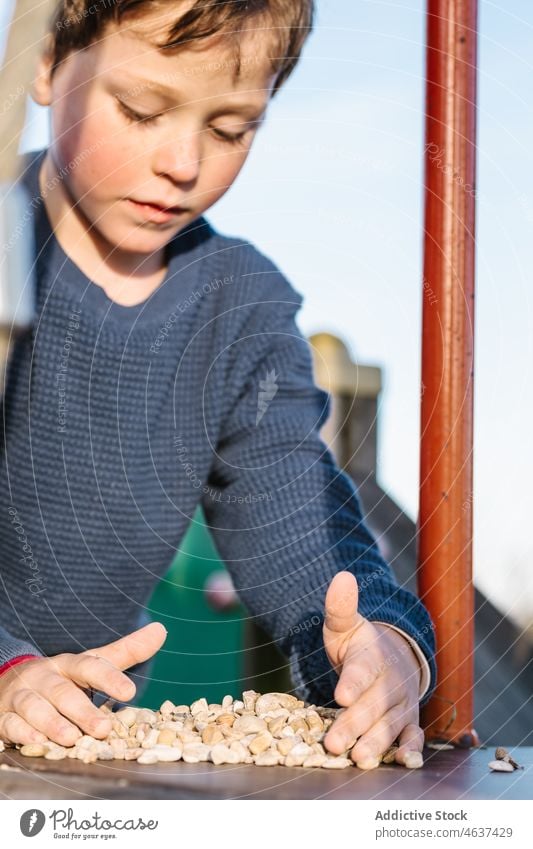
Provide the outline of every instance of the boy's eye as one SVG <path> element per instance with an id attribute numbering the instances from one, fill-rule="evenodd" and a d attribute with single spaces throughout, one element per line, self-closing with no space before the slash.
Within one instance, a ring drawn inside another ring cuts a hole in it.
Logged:
<path id="1" fill-rule="evenodd" d="M 244 141 L 244 139 L 251 130 L 251 127 L 244 131 L 234 134 L 228 133 L 216 128 L 213 128 L 213 131 L 216 137 L 220 140 L 227 143 L 236 145 Z"/>
<path id="2" fill-rule="evenodd" d="M 117 99 L 121 111 L 128 120 L 137 122 L 137 123 L 145 125 L 154 123 L 160 116 L 160 114 L 150 115 L 143 115 L 136 112 L 125 104 L 121 100 Z"/>

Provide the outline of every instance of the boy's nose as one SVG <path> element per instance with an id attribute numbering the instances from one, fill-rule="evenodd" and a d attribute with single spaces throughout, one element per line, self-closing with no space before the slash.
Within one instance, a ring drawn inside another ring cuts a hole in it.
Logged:
<path id="1" fill-rule="evenodd" d="M 197 179 L 199 174 L 201 157 L 200 140 L 198 136 L 191 136 L 177 140 L 171 140 L 157 147 L 153 155 L 154 171 L 158 176 L 163 175 L 169 176 L 176 182 L 191 182 Z"/>

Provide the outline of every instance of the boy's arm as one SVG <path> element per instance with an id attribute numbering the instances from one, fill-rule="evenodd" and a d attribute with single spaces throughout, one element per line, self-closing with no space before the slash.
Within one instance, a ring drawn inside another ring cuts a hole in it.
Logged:
<path id="1" fill-rule="evenodd" d="M 436 682 L 434 629 L 425 607 L 412 593 L 400 587 L 363 521 L 359 499 L 352 482 L 338 467 L 318 433 L 329 412 L 329 396 L 314 385 L 309 347 L 294 321 L 302 299 L 287 283 L 280 298 L 279 284 L 271 301 L 261 304 L 254 321 L 250 322 L 235 348 L 239 350 L 230 372 L 231 381 L 241 387 L 217 441 L 214 460 L 202 504 L 218 550 L 227 565 L 240 598 L 289 659 L 296 691 L 305 699 L 322 705 L 332 701 L 338 677 L 327 657 L 322 636 L 325 594 L 334 575 L 344 569 L 358 578 L 360 614 L 369 620 L 394 626 L 416 643 L 429 665 L 430 683 L 421 703 L 428 701 Z"/>

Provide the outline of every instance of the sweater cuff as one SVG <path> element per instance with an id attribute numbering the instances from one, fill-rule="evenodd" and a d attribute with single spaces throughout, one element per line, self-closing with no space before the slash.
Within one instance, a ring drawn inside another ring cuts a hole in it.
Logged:
<path id="1" fill-rule="evenodd" d="M 11 659 L 5 663 L 0 667 L 0 675 L 12 667 L 18 664 L 26 661 L 35 659 L 39 657 L 38 655 L 31 655 L 22 655 Z"/>
<path id="2" fill-rule="evenodd" d="M 410 635 L 400 628 L 387 622 L 382 622 L 379 620 L 372 620 L 374 624 L 384 624 L 401 634 L 408 642 L 419 662 L 421 670 L 421 678 L 419 688 L 419 701 L 425 696 L 429 689 L 431 678 L 430 667 L 425 655 L 418 644 Z"/>

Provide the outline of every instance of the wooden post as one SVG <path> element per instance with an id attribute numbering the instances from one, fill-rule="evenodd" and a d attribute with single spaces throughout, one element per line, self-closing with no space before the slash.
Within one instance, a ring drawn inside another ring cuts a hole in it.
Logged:
<path id="1" fill-rule="evenodd" d="M 477 0 L 427 0 L 427 68 L 425 162 L 425 205 L 419 529 L 419 591 L 436 625 L 438 676 L 437 691 L 422 713 L 427 739 L 443 738 L 468 747 L 479 743 L 473 724 L 474 648 L 474 598 L 472 578 L 473 486 L 473 383 L 475 244 L 477 11 Z"/>
<path id="2" fill-rule="evenodd" d="M 13 186 L 19 176 L 18 171 L 20 166 L 19 145 L 25 122 L 27 95 L 34 76 L 36 59 L 43 45 L 42 41 L 48 20 L 56 5 L 56 0 L 17 0 L 10 24 L 9 33 L 0 72 L 0 106 L 3 112 L 0 124 L 0 229 L 4 237 L 9 227 L 14 231 L 24 223 L 19 200 L 24 191 L 20 185 Z M 32 235 L 25 239 L 15 239 L 15 247 L 9 247 L 9 239 L 5 239 L 0 258 L 0 396 L 3 395 L 7 363 L 16 333 L 27 328 L 33 315 L 34 281 L 33 276 Z"/>
<path id="3" fill-rule="evenodd" d="M 0 122 L 0 183 L 14 180 L 17 176 L 16 167 L 20 139 L 24 126 L 27 94 L 33 79 L 36 60 L 42 47 L 42 40 L 46 30 L 46 24 L 57 4 L 57 0 L 17 0 L 11 21 L 8 38 L 0 74 L 0 105 L 4 104 L 5 111 Z"/>

